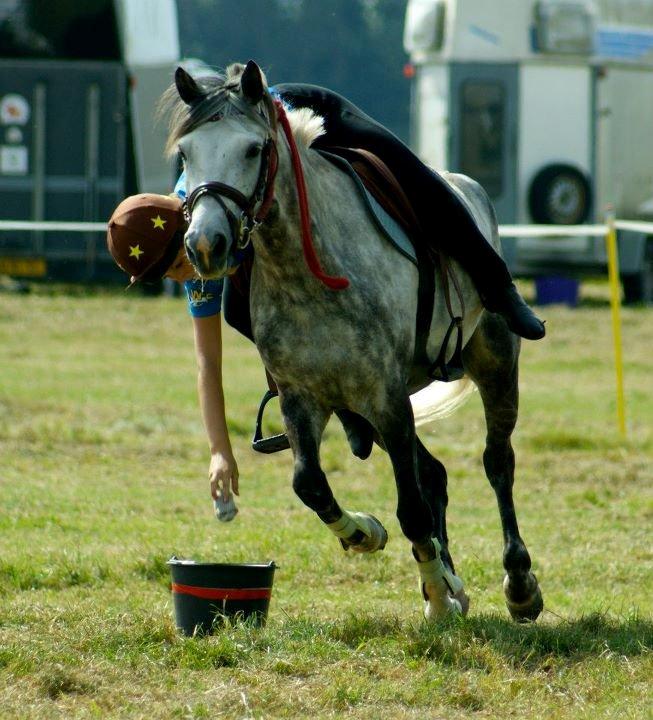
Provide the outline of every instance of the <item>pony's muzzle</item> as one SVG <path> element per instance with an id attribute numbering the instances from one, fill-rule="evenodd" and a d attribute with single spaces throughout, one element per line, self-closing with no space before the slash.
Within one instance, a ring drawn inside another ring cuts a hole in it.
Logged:
<path id="1" fill-rule="evenodd" d="M 186 253 L 190 261 L 201 276 L 215 275 L 225 268 L 228 248 L 228 240 L 224 233 L 216 232 L 211 239 L 204 233 L 199 233 L 189 230 L 184 239 Z"/>

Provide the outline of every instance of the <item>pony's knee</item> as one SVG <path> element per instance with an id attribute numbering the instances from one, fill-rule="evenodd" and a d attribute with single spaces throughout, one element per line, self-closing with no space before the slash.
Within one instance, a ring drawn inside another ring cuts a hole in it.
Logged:
<path id="1" fill-rule="evenodd" d="M 327 483 L 325 475 L 322 470 L 318 468 L 311 470 L 307 468 L 300 468 L 295 471 L 293 479 L 293 489 L 296 494 L 304 504 L 317 513 L 323 513 L 328 511 L 334 504 L 334 497 Z"/>
<path id="2" fill-rule="evenodd" d="M 397 517 L 404 536 L 412 543 L 418 543 L 424 541 L 425 538 L 432 538 L 435 528 L 435 524 L 432 512 L 426 502 L 420 502 L 412 507 L 406 508 L 399 506 L 397 510 Z"/>

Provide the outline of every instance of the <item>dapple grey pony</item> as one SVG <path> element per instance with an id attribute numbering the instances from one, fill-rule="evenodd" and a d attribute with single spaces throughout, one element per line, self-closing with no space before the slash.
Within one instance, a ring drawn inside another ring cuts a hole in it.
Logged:
<path id="1" fill-rule="evenodd" d="M 466 611 L 469 603 L 449 552 L 446 526 L 447 478 L 444 466 L 428 452 L 417 437 L 411 393 L 428 396 L 419 416 L 428 418 L 438 410 L 429 400 L 428 378 L 414 379 L 418 272 L 414 264 L 397 252 L 373 223 L 352 179 L 310 147 L 322 130 L 322 120 L 306 109 L 291 110 L 272 100 L 259 67 L 251 60 L 246 66 L 232 65 L 225 76 L 194 79 L 180 67 L 162 102 L 170 122 L 168 151 L 182 155 L 185 167 L 190 223 L 184 240 L 188 256 L 202 278 L 220 278 L 228 273 L 237 249 L 251 240 L 253 247 L 250 299 L 253 336 L 263 361 L 278 386 L 282 414 L 294 456 L 293 489 L 339 539 L 345 549 L 370 553 L 385 546 L 387 535 L 379 520 L 366 513 L 343 510 L 335 499 L 320 464 L 319 450 L 324 427 L 333 412 L 343 422 L 353 453 L 366 459 L 375 441 L 387 451 L 393 467 L 397 491 L 397 517 L 417 561 L 427 620 Z M 515 461 L 510 439 L 517 420 L 519 340 L 499 316 L 484 311 L 470 278 L 452 261 L 451 266 L 464 301 L 463 362 L 466 381 L 454 383 L 461 390 L 475 382 L 484 405 L 487 428 L 484 468 L 497 497 L 504 536 L 505 595 L 509 612 L 517 620 L 535 620 L 544 605 L 526 546 L 519 533 L 512 493 Z M 464 175 L 444 175 L 468 205 L 482 231 L 495 248 L 499 246 L 496 218 L 487 196 L 478 184 Z M 438 355 L 451 321 L 441 286 L 438 282 L 426 351 L 432 359 Z M 461 300 L 452 292 L 453 311 L 460 313 Z M 453 356 L 455 342 L 451 337 L 446 357 Z M 306 200 L 310 202 L 310 224 L 306 219 Z"/>

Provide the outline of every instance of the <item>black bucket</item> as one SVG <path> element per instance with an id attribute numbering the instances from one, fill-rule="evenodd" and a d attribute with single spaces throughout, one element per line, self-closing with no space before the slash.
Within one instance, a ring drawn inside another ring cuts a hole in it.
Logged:
<path id="1" fill-rule="evenodd" d="M 168 561 L 172 578 L 172 590 L 177 628 L 186 635 L 209 634 L 225 620 L 244 620 L 258 626 L 265 625 L 271 596 L 275 566 L 274 562 L 262 564 L 197 563 L 192 560 L 184 560 L 173 557 Z"/>

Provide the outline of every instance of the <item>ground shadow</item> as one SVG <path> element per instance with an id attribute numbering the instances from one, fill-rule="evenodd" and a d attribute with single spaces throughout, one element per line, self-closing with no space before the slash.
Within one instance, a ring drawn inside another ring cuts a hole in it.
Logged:
<path id="1" fill-rule="evenodd" d="M 354 647 L 385 639 L 403 642 L 405 655 L 415 658 L 428 658 L 459 667 L 478 667 L 499 654 L 510 665 L 523 668 L 541 668 L 555 658 L 577 662 L 587 658 L 613 654 L 620 657 L 634 657 L 653 651 L 653 621 L 635 615 L 625 618 L 615 618 L 605 614 L 596 613 L 576 618 L 521 624 L 496 615 L 482 615 L 465 618 L 457 618 L 437 624 L 418 623 L 410 625 L 391 618 L 378 619 L 351 617 L 329 629 L 329 635 Z"/>

